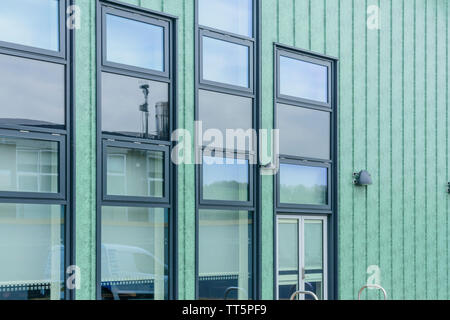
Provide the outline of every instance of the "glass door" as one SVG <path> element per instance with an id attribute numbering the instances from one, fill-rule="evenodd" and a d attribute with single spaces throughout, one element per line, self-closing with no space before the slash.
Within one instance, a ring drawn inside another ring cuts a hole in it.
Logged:
<path id="1" fill-rule="evenodd" d="M 313 292 L 321 300 L 327 299 L 327 278 L 326 217 L 294 216 L 282 216 L 278 218 L 277 229 L 277 299 L 284 300 L 288 300 L 293 293 L 300 290 Z M 306 300 L 310 300 L 314 298 L 309 295 L 298 295 L 297 299 Z"/>

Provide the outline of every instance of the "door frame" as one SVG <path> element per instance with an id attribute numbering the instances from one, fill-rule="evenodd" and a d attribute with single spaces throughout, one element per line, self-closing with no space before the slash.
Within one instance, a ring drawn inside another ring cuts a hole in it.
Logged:
<path id="1" fill-rule="evenodd" d="M 302 269 L 304 265 L 304 237 L 302 236 L 304 233 L 304 220 L 315 220 L 322 221 L 323 225 L 322 237 L 323 249 L 323 281 L 322 285 L 323 289 L 323 300 L 328 300 L 328 281 L 329 283 L 328 274 L 328 216 L 323 216 L 307 214 L 296 214 L 294 215 L 276 215 L 275 238 L 275 290 L 275 299 L 279 301 L 279 266 L 278 251 L 279 237 L 278 239 L 279 231 L 279 220 L 297 220 L 299 224 L 298 235 L 298 248 L 299 252 L 298 257 L 298 277 L 299 281 L 298 286 L 298 290 L 304 290 L 304 280 L 302 277 Z M 298 300 L 305 300 L 305 296 L 301 295 Z"/>

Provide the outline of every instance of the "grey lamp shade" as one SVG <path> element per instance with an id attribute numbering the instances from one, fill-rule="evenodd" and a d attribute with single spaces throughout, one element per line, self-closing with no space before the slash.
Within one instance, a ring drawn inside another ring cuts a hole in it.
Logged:
<path id="1" fill-rule="evenodd" d="M 363 170 L 361 171 L 355 175 L 355 178 L 354 183 L 359 186 L 363 186 L 372 185 L 373 183 L 372 178 L 370 174 L 367 170 Z"/>

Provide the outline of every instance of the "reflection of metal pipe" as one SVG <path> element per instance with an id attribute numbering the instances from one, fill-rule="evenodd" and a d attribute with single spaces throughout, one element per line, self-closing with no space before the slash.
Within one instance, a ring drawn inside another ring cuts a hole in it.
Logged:
<path id="1" fill-rule="evenodd" d="M 296 296 L 301 294 L 308 295 L 312 296 L 314 299 L 315 300 L 319 300 L 316 294 L 310 291 L 297 291 L 295 292 L 291 295 L 290 300 L 294 300 L 296 297 Z"/>
<path id="2" fill-rule="evenodd" d="M 149 118 L 148 101 L 149 89 L 149 85 L 147 84 L 139 86 L 141 87 L 139 88 L 142 89 L 145 99 L 145 103 L 139 106 L 139 110 L 144 113 L 145 122 L 144 123 L 144 134 L 143 132 L 144 138 L 148 138 L 149 136 Z"/>
<path id="3" fill-rule="evenodd" d="M 224 296 L 224 300 L 227 300 L 228 294 L 232 291 L 241 291 L 245 293 L 247 297 L 248 295 L 247 291 L 243 288 L 237 287 L 230 287 L 226 289 Z"/>

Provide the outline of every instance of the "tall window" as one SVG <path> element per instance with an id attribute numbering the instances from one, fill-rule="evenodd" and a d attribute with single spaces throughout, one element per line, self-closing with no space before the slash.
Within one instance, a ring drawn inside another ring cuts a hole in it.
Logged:
<path id="1" fill-rule="evenodd" d="M 172 19 L 161 16 L 155 16 L 144 11 L 137 11 L 124 6 L 99 3 L 98 12 L 98 26 L 101 48 L 98 60 L 98 176 L 98 267 L 97 297 L 105 300 L 146 299 L 156 300 L 169 299 L 172 294 L 173 269 L 171 259 L 174 212 L 171 180 L 175 175 L 169 157 L 172 146 L 169 138 L 174 126 L 174 110 L 173 101 L 174 83 L 172 58 L 174 50 L 172 42 L 173 24 Z"/>
<path id="2" fill-rule="evenodd" d="M 275 124 L 280 132 L 280 168 L 276 178 L 277 247 L 276 268 L 277 287 L 276 294 L 278 299 L 289 299 L 294 292 L 300 290 L 313 292 L 319 299 L 327 299 L 330 286 L 328 277 L 335 266 L 328 264 L 329 257 L 333 255 L 333 247 L 329 246 L 336 217 L 336 171 L 337 165 L 336 142 L 336 61 L 331 59 L 280 46 L 276 46 L 276 83 Z M 300 299 L 311 299 L 310 295 L 300 297 Z"/>
<path id="3" fill-rule="evenodd" d="M 255 247 L 254 237 L 256 228 L 255 217 L 255 189 L 254 185 L 256 149 L 255 136 L 252 131 L 256 126 L 255 64 L 256 56 L 255 14 L 256 10 L 254 0 L 197 0 L 197 67 L 196 120 L 201 121 L 202 136 L 197 138 L 202 140 L 201 146 L 197 146 L 197 160 L 201 163 L 197 167 L 197 298 L 202 299 L 251 299 L 255 297 L 255 267 L 254 263 Z"/>
<path id="4" fill-rule="evenodd" d="M 0 300 L 57 300 L 72 298 L 72 292 L 65 286 L 66 268 L 71 262 L 70 250 L 71 206 L 71 133 L 71 106 L 70 89 L 71 79 L 69 33 L 65 26 L 65 10 L 68 0 L 16 0 L 0 2 L 0 283 Z"/>

